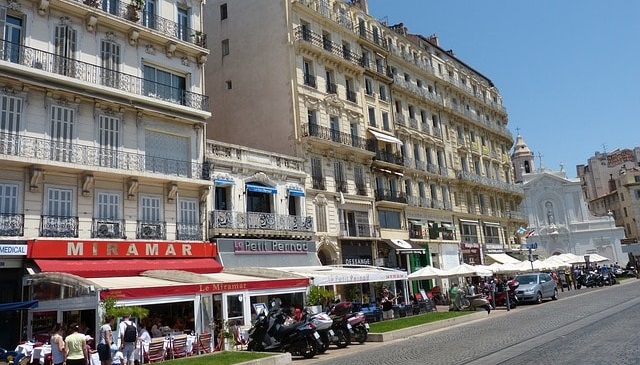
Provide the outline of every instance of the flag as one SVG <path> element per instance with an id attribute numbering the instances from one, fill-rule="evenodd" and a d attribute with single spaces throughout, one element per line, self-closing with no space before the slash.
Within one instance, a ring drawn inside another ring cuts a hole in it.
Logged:
<path id="1" fill-rule="evenodd" d="M 344 205 L 345 203 L 345 199 L 343 194 L 341 190 L 340 195 L 340 204 Z"/>
<path id="2" fill-rule="evenodd" d="M 523 234 L 527 231 L 526 230 L 524 227 L 520 227 L 517 231 L 516 233 L 519 234 Z"/>
<path id="3" fill-rule="evenodd" d="M 531 230 L 527 232 L 526 236 L 525 236 L 526 238 L 536 236 L 536 231 L 535 229 L 531 229 Z"/>

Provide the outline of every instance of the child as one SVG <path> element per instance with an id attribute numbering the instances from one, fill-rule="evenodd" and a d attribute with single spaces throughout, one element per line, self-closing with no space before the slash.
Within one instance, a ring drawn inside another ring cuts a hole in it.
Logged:
<path id="1" fill-rule="evenodd" d="M 117 345 L 113 344 L 111 346 L 111 357 L 112 359 L 111 364 L 114 365 L 120 365 L 123 363 L 124 357 L 123 353 L 120 350 Z"/>

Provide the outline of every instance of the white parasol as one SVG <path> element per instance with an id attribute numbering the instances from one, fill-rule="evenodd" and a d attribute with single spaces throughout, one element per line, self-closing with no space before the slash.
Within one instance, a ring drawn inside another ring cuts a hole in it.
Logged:
<path id="1" fill-rule="evenodd" d="M 442 276 L 443 270 L 433 267 L 429 265 L 422 268 L 408 275 L 408 279 L 413 280 L 421 280 L 434 279 Z"/>

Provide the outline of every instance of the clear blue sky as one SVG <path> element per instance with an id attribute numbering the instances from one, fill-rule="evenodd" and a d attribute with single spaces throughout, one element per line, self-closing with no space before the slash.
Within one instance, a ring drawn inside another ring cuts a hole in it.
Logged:
<path id="1" fill-rule="evenodd" d="M 532 1 L 510 0 L 438 0 L 369 0 L 369 11 L 371 15 L 390 24 L 403 23 L 410 32 L 427 36 L 436 33 L 441 47 L 446 50 L 452 49 L 458 58 L 494 82 L 501 94 L 509 115 L 508 127 L 515 137 L 517 128 L 532 151 L 543 154 L 542 163 L 547 168 L 558 171 L 562 162 L 569 178 L 576 177 L 576 165 L 585 163 L 597 151 L 601 152 L 640 146 L 640 0 L 538 0 Z M 535 162 L 538 168 L 540 160 L 536 157 Z"/>

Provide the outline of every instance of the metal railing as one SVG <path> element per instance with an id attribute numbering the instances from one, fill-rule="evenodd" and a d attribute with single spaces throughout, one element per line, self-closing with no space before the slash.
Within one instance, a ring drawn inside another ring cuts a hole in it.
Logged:
<path id="1" fill-rule="evenodd" d="M 376 152 L 376 160 L 391 163 L 398 165 L 403 166 L 404 164 L 403 158 L 401 154 L 390 152 L 383 150 L 379 150 L 377 151 Z"/>
<path id="2" fill-rule="evenodd" d="M 198 223 L 176 223 L 176 239 L 180 241 L 201 241 L 203 237 L 202 230 L 202 224 Z"/>
<path id="3" fill-rule="evenodd" d="M 24 232 L 24 214 L 6 213 L 0 213 L 0 236 L 23 236 Z"/>
<path id="4" fill-rule="evenodd" d="M 135 172 L 150 172 L 180 177 L 203 179 L 203 164 L 189 161 L 181 161 L 116 150 L 65 142 L 56 141 L 13 134 L 0 133 L 0 155 L 13 156 L 48 161 L 60 162 L 83 166 L 103 167 Z"/>
<path id="5" fill-rule="evenodd" d="M 149 11 L 145 11 L 144 7 L 138 9 L 132 2 L 128 2 L 91 0 L 75 0 L 88 6 L 105 12 L 154 30 L 171 37 L 206 48 L 206 34 L 203 33 L 187 26 L 151 13 Z"/>
<path id="6" fill-rule="evenodd" d="M 473 173 L 462 171 L 458 171 L 457 176 L 456 176 L 459 180 L 463 180 L 468 181 L 482 185 L 493 187 L 498 189 L 510 191 L 519 194 L 524 194 L 523 188 L 515 185 L 516 184 L 511 184 L 501 181 L 489 178 Z"/>
<path id="7" fill-rule="evenodd" d="M 60 75 L 86 82 L 138 95 L 144 96 L 200 110 L 209 110 L 209 100 L 207 96 L 191 92 L 180 88 L 128 74 L 71 58 L 61 56 L 37 49 L 5 41 L 0 51 L 1 60 L 18 64 L 35 70 L 39 73 L 47 73 Z"/>
<path id="8" fill-rule="evenodd" d="M 257 230 L 272 230 L 302 232 L 313 232 L 313 220 L 311 216 L 299 216 L 270 213 L 232 211 L 224 210 L 215 210 L 211 212 L 209 228 L 232 229 Z"/>
<path id="9" fill-rule="evenodd" d="M 149 239 L 166 240 L 166 222 L 162 221 L 137 221 L 136 239 Z"/>
<path id="10" fill-rule="evenodd" d="M 361 66 L 360 62 L 362 56 L 356 53 L 355 53 L 339 44 L 325 38 L 321 35 L 301 26 L 299 26 L 294 29 L 294 36 L 296 40 L 301 40 L 307 42 L 332 54 L 349 62 L 354 65 Z"/>
<path id="11" fill-rule="evenodd" d="M 348 193 L 348 185 L 347 181 L 341 180 L 335 180 L 336 192 Z"/>
<path id="12" fill-rule="evenodd" d="M 40 223 L 40 237 L 61 237 L 78 238 L 78 217 L 50 215 L 42 215 Z"/>
<path id="13" fill-rule="evenodd" d="M 312 188 L 318 190 L 326 190 L 326 180 L 324 177 L 320 177 L 312 176 Z"/>
<path id="14" fill-rule="evenodd" d="M 400 203 L 407 203 L 406 195 L 402 192 L 394 191 L 386 189 L 375 189 L 375 197 L 376 201 L 388 201 Z"/>
<path id="15" fill-rule="evenodd" d="M 341 222 L 340 225 L 340 237 L 379 237 L 379 226 L 375 225 L 367 224 L 353 224 Z"/>
<path id="16" fill-rule="evenodd" d="M 92 221 L 91 238 L 109 238 L 114 239 L 118 238 L 121 239 L 125 237 L 125 220 L 121 219 L 108 219 L 94 218 Z"/>
<path id="17" fill-rule="evenodd" d="M 355 136 L 351 134 L 338 131 L 337 130 L 311 123 L 303 125 L 302 131 L 302 137 L 315 137 L 324 140 L 330 141 L 357 148 L 365 150 L 368 150 L 368 143 L 366 139 L 361 137 Z"/>

